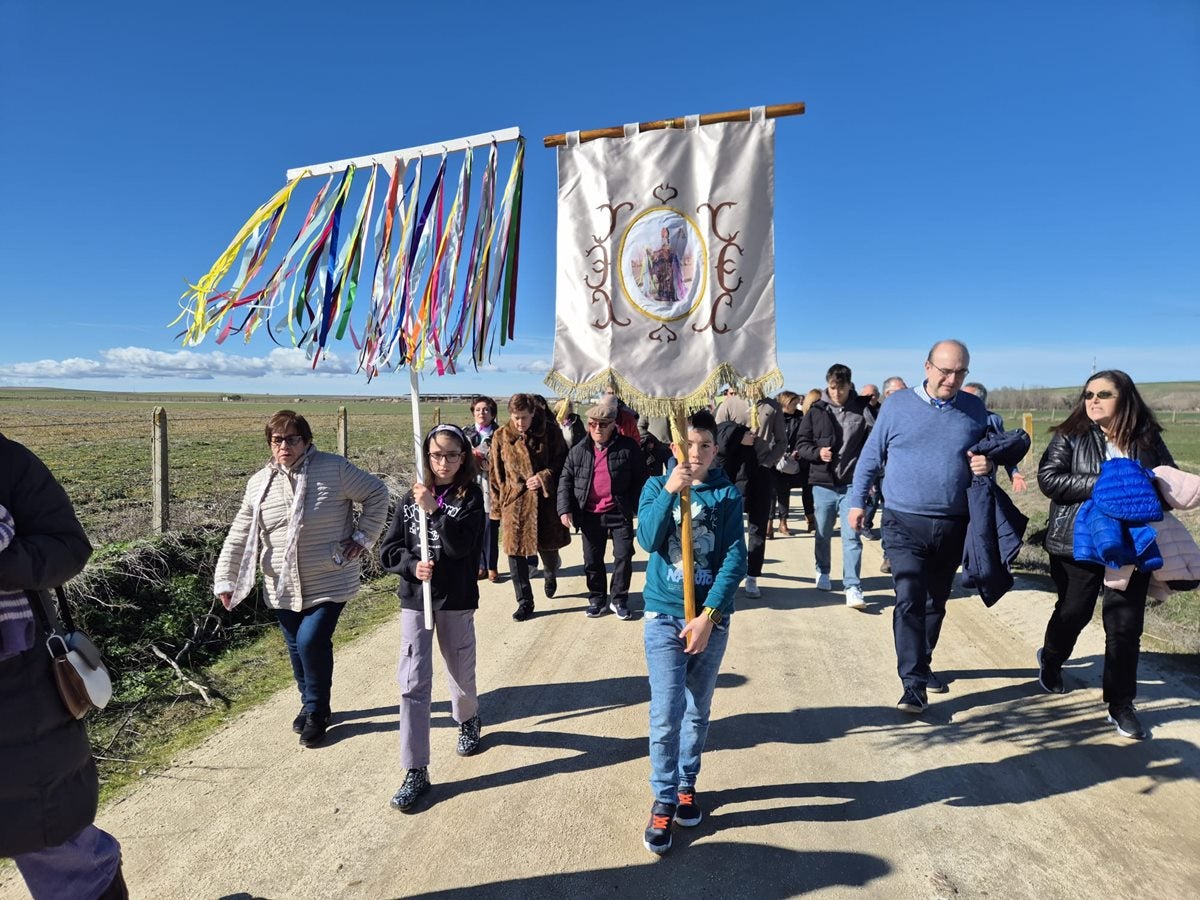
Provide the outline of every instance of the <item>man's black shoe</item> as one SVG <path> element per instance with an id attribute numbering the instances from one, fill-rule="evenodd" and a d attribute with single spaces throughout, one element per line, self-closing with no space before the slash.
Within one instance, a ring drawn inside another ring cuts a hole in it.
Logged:
<path id="1" fill-rule="evenodd" d="M 512 615 L 513 620 L 519 622 L 524 621 L 532 617 L 534 611 L 534 607 L 532 603 L 521 603 L 517 608 Z"/>
<path id="2" fill-rule="evenodd" d="M 926 693 L 924 689 L 915 689 L 910 687 L 906 687 L 902 696 L 896 705 L 897 709 L 903 711 L 913 714 L 918 714 L 923 712 L 928 703 Z"/>
<path id="3" fill-rule="evenodd" d="M 935 673 L 931 670 L 928 675 L 926 688 L 929 693 L 943 694 L 948 693 L 949 689 L 945 682 Z"/>
<path id="4" fill-rule="evenodd" d="M 553 598 L 557 590 L 557 583 L 556 572 L 546 571 L 544 577 L 544 590 L 546 598 Z"/>
<path id="5" fill-rule="evenodd" d="M 655 802 L 652 807 L 651 815 L 644 834 L 644 845 L 649 851 L 658 855 L 666 853 L 671 848 L 671 825 L 676 812 L 676 805 L 667 803 Z"/>
<path id="6" fill-rule="evenodd" d="M 1108 722 L 1115 725 L 1117 733 L 1124 737 L 1136 740 L 1146 740 L 1148 734 L 1137 717 L 1132 702 L 1122 704 L 1110 704 L 1107 718 Z"/>
<path id="7" fill-rule="evenodd" d="M 304 725 L 301 731 L 299 741 L 301 746 L 308 748 L 317 746 L 325 739 L 328 723 L 328 714 L 314 712 L 308 714 Z"/>
<path id="8" fill-rule="evenodd" d="M 628 608 L 625 604 L 614 601 L 610 605 L 609 607 L 616 616 L 622 620 L 629 620 L 632 616 Z"/>
<path id="9" fill-rule="evenodd" d="M 1062 676 L 1061 667 L 1051 667 L 1043 665 L 1043 648 L 1038 648 L 1036 656 L 1039 668 L 1038 681 L 1043 690 L 1050 693 L 1065 694 L 1065 687 Z"/>
<path id="10" fill-rule="evenodd" d="M 294 719 L 292 725 L 292 729 L 294 733 L 299 734 L 302 732 L 308 717 L 307 711 L 302 707 L 300 711 Z"/>

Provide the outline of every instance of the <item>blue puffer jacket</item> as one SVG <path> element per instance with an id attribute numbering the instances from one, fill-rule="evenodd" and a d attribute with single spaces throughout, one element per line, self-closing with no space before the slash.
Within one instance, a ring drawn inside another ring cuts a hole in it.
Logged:
<path id="1" fill-rule="evenodd" d="M 1131 459 L 1117 458 L 1103 462 L 1090 499 L 1082 503 L 1075 521 L 1073 553 L 1076 560 L 1101 563 L 1113 569 L 1132 564 L 1142 571 L 1153 571 L 1162 567 L 1163 561 L 1156 542 L 1156 532 L 1148 523 L 1163 520 L 1161 500 L 1154 486 L 1153 475 L 1138 462 Z"/>

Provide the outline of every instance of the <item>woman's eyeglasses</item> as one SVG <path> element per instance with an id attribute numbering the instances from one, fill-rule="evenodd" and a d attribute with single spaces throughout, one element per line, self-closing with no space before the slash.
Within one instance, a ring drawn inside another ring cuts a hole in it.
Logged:
<path id="1" fill-rule="evenodd" d="M 294 447 L 302 443 L 304 439 L 299 435 L 272 435 L 269 442 L 274 446 L 286 445 Z"/>
<path id="2" fill-rule="evenodd" d="M 430 460 L 440 463 L 449 463 L 458 461 L 463 455 L 461 452 L 454 452 L 450 453 L 430 453 Z"/>
<path id="3" fill-rule="evenodd" d="M 1084 400 L 1091 400 L 1094 398 L 1102 400 L 1107 400 L 1112 399 L 1118 396 L 1116 392 L 1108 390 L 1101 390 L 1097 391 L 1085 391 L 1082 396 Z"/>

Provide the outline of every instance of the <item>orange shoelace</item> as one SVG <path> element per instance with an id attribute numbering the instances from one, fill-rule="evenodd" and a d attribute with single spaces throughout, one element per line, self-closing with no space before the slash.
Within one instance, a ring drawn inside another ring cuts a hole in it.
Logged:
<path id="1" fill-rule="evenodd" d="M 694 792 L 682 790 L 678 792 L 679 805 L 692 805 L 694 802 Z"/>
<path id="2" fill-rule="evenodd" d="M 651 824 L 651 828 L 657 830 L 664 830 L 670 827 L 672 816 L 666 815 L 659 815 L 652 815 Z"/>

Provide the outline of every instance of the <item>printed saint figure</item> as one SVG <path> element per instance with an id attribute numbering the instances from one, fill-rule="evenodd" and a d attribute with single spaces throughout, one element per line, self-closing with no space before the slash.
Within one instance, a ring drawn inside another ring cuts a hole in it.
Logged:
<path id="1" fill-rule="evenodd" d="M 664 226 L 661 230 L 662 243 L 658 249 L 646 248 L 646 257 L 645 270 L 650 274 L 650 284 L 647 293 L 650 299 L 666 304 L 672 304 L 685 294 L 682 264 L 679 255 L 672 246 L 668 227 Z"/>

